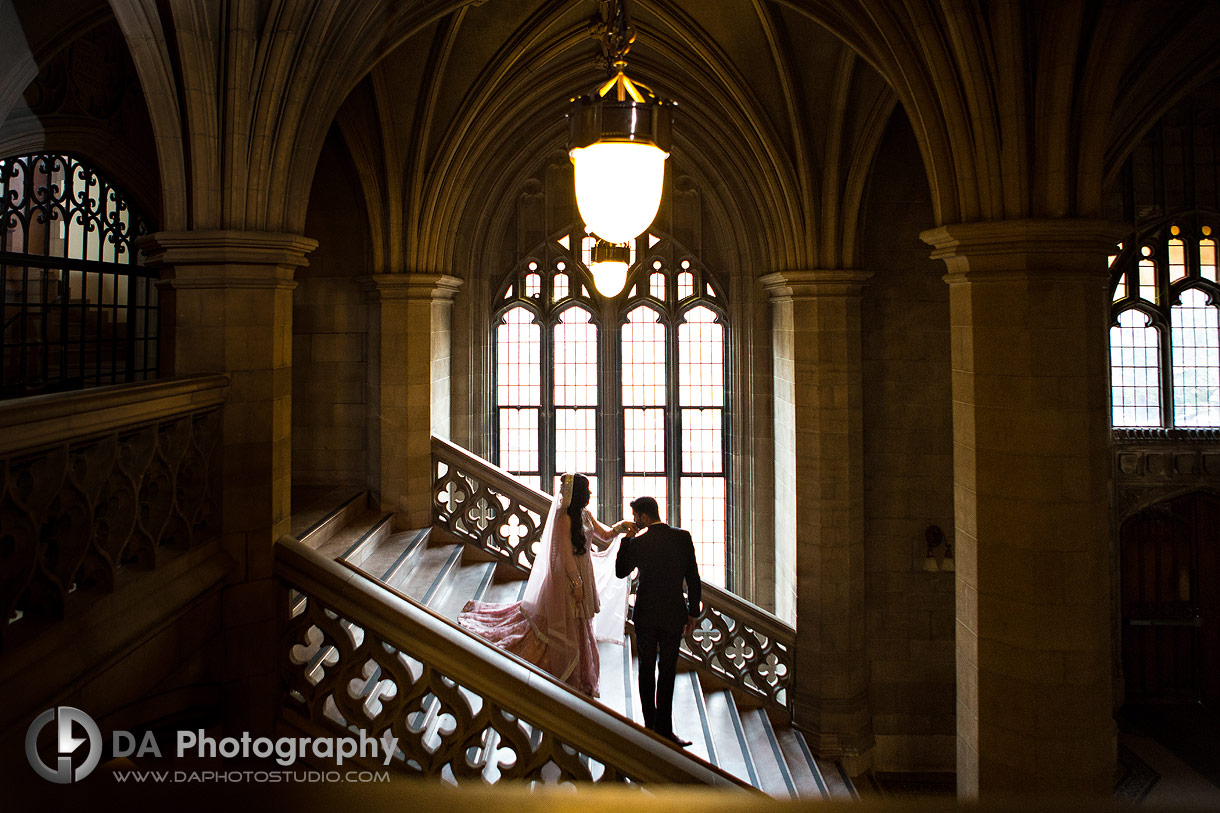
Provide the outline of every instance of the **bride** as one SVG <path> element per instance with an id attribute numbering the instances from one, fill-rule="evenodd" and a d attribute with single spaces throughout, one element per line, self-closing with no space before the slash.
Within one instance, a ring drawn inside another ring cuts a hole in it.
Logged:
<path id="1" fill-rule="evenodd" d="M 618 535 L 632 527 L 627 519 L 611 527 L 603 525 L 586 509 L 591 497 L 589 479 L 582 474 L 564 474 L 548 515 L 522 601 L 508 604 L 492 604 L 476 601 L 468 602 L 459 616 L 459 623 L 492 643 L 527 660 L 589 696 L 598 697 L 599 667 L 597 640 L 622 642 L 626 602 L 627 581 L 614 578 L 614 561 Z M 601 550 L 593 553 L 590 543 L 596 543 Z"/>

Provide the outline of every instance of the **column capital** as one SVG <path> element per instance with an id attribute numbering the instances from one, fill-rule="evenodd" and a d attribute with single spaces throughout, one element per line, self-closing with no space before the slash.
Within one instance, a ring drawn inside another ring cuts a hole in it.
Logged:
<path id="1" fill-rule="evenodd" d="M 407 273 L 399 272 L 374 274 L 362 277 L 360 281 L 369 301 L 408 300 L 449 301 L 453 299 L 463 282 L 460 278 L 442 273 Z"/>
<path id="2" fill-rule="evenodd" d="M 794 270 L 770 273 L 761 277 L 760 281 L 768 292 L 773 302 L 809 299 L 819 297 L 860 297 L 864 284 L 872 277 L 873 273 L 855 269 L 816 269 L 812 270 Z"/>
<path id="3" fill-rule="evenodd" d="M 137 244 L 145 252 L 148 265 L 165 267 L 164 279 L 175 288 L 241 288 L 296 287 L 292 279 L 296 268 L 309 265 L 305 256 L 317 247 L 317 241 L 299 234 L 232 230 L 160 231 L 141 238 Z"/>
<path id="4" fill-rule="evenodd" d="M 965 282 L 967 275 L 976 278 L 985 274 L 989 279 L 1014 279 L 1033 275 L 1043 277 L 1108 278 L 1107 256 L 1115 252 L 1116 243 L 1130 232 L 1130 228 L 1122 224 L 1100 219 L 1051 218 L 1047 219 L 1023 219 L 952 224 L 921 232 L 920 238 L 934 248 L 930 258 L 944 260 L 949 272 L 945 280 L 951 284 Z"/>

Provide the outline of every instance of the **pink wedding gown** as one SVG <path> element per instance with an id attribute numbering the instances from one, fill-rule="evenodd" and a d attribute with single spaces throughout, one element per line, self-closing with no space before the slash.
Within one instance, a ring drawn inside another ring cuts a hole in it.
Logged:
<path id="1" fill-rule="evenodd" d="M 602 527 L 585 509 L 582 524 L 588 545 L 585 554 L 575 556 L 570 540 L 570 517 L 551 509 L 523 600 L 503 605 L 475 601 L 467 602 L 457 622 L 499 647 L 534 664 L 586 695 L 599 697 L 599 676 L 598 637 L 622 642 L 627 581 L 615 579 L 613 571 L 619 536 Z M 600 617 L 599 583 L 609 602 Z M 598 629 L 605 628 L 605 635 L 595 634 L 594 617 L 598 617 Z M 594 550 L 594 540 L 608 546 L 604 551 Z"/>

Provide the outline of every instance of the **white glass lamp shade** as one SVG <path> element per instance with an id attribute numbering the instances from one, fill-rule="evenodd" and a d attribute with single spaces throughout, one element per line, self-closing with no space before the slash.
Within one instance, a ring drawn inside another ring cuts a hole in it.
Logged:
<path id="1" fill-rule="evenodd" d="M 610 141 L 571 150 L 575 173 L 575 188 L 579 211 L 587 227 L 600 238 L 611 243 L 628 243 L 650 226 L 656 215 L 662 194 L 665 160 L 669 154 L 651 143 Z"/>
<path id="2" fill-rule="evenodd" d="M 601 261 L 593 264 L 590 269 L 593 274 L 595 286 L 601 295 L 608 298 L 616 296 L 620 293 L 625 284 L 628 272 L 628 263 L 619 261 Z"/>
<path id="3" fill-rule="evenodd" d="M 617 296 L 624 288 L 632 256 L 631 247 L 628 243 L 614 244 L 598 239 L 593 247 L 590 268 L 594 278 L 595 287 L 602 296 L 609 298 Z"/>

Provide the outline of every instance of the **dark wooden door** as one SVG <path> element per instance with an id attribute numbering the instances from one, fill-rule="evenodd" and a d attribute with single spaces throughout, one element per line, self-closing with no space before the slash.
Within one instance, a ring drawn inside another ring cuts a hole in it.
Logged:
<path id="1" fill-rule="evenodd" d="M 1202 701 L 1220 706 L 1220 503 L 1220 498 L 1210 494 L 1194 493 L 1161 503 L 1127 520 L 1121 528 L 1122 631 L 1123 663 L 1127 702 Z"/>

